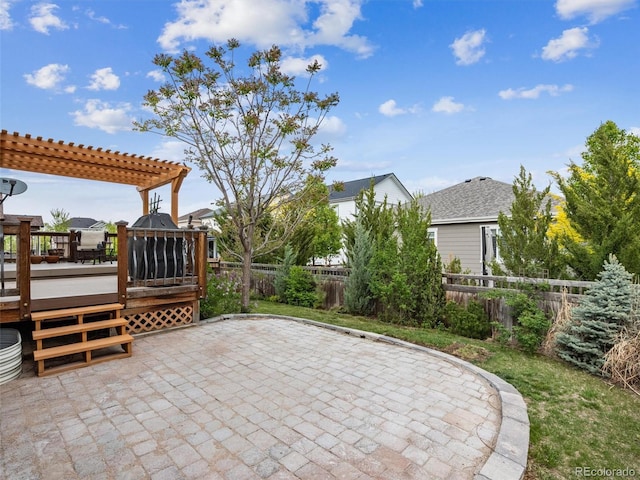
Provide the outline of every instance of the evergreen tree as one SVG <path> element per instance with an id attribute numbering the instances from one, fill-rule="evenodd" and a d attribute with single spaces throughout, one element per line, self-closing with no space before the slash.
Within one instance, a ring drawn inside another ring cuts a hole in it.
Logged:
<path id="1" fill-rule="evenodd" d="M 426 211 L 414 200 L 410 204 L 397 208 L 397 226 L 400 239 L 398 264 L 399 268 L 404 274 L 409 291 L 404 303 L 407 307 L 407 315 L 421 325 L 429 325 L 434 326 L 442 317 L 446 301 L 442 280 L 443 266 L 435 243 L 429 239 L 429 229 L 431 225 L 431 216 L 430 211 Z"/>
<path id="2" fill-rule="evenodd" d="M 580 305 L 572 310 L 572 321 L 567 331 L 557 335 L 557 342 L 558 354 L 562 359 L 596 375 L 602 375 L 602 368 L 605 354 L 613 347 L 616 336 L 629 320 L 631 310 L 632 276 L 612 254 L 605 264 L 597 282 L 587 293 Z"/>
<path id="3" fill-rule="evenodd" d="M 347 252 L 348 262 L 351 269 L 349 277 L 345 280 L 344 301 L 344 305 L 348 313 L 363 315 L 368 315 L 372 312 L 373 306 L 373 295 L 371 291 L 371 260 L 373 256 L 373 245 L 368 231 L 364 229 L 362 222 L 356 221 L 354 227 L 354 235 L 355 233 L 353 248 Z"/>
<path id="4" fill-rule="evenodd" d="M 393 215 L 393 209 L 388 204 L 386 195 L 382 202 L 376 201 L 374 186 L 372 181 L 369 188 L 360 192 L 355 198 L 356 210 L 353 220 L 345 220 L 342 227 L 344 239 L 345 249 L 347 251 L 352 250 L 355 239 L 355 225 L 356 221 L 360 221 L 365 230 L 368 231 L 371 238 L 375 246 L 379 243 L 383 243 L 394 234 L 395 227 Z"/>
<path id="5" fill-rule="evenodd" d="M 551 279 L 561 277 L 565 269 L 565 264 L 559 250 L 557 237 L 551 238 L 548 234 L 549 229 L 553 222 L 553 217 L 551 211 L 550 186 L 538 192 L 532 182 L 532 177 L 521 165 L 519 176 L 515 179 L 512 187 L 515 198 L 509 216 L 503 212 L 499 213 L 498 220 L 500 235 L 497 240 L 501 258 L 505 268 L 513 275 L 522 275 L 532 277 L 542 276 L 541 272 L 546 271 Z"/>
<path id="6" fill-rule="evenodd" d="M 569 255 L 569 264 L 579 277 L 589 280 L 595 279 L 603 263 L 612 252 L 631 273 L 640 273 L 640 193 L 640 137 L 618 128 L 614 122 L 608 121 L 600 126 L 586 141 L 587 150 L 582 154 L 583 165 L 569 164 L 569 178 L 563 178 L 557 173 L 552 173 L 565 199 L 564 211 L 577 235 L 563 236 L 562 243 Z"/>
<path id="7" fill-rule="evenodd" d="M 287 244 L 284 249 L 284 255 L 281 266 L 276 270 L 274 282 L 275 292 L 279 301 L 285 303 L 286 299 L 287 282 L 290 273 L 291 267 L 295 265 L 295 258 L 296 256 L 291 245 Z"/>
<path id="8" fill-rule="evenodd" d="M 373 276 L 372 289 L 382 306 L 381 316 L 384 320 L 402 324 L 415 325 L 434 325 L 442 316 L 445 304 L 445 296 L 442 284 L 442 264 L 434 243 L 429 240 L 428 232 L 431 222 L 430 213 L 426 211 L 414 200 L 409 205 L 399 206 L 394 210 L 395 224 L 397 228 L 395 234 L 381 240 L 377 243 L 373 261 Z"/>

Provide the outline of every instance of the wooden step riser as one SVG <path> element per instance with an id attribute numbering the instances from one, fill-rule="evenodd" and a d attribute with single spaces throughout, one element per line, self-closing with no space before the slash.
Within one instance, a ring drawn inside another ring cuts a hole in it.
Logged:
<path id="1" fill-rule="evenodd" d="M 78 343 L 47 348 L 40 350 L 33 351 L 35 362 L 63 356 L 87 352 L 112 346 L 121 345 L 127 346 L 130 348 L 133 338 L 131 335 L 120 335 Z"/>
<path id="2" fill-rule="evenodd" d="M 94 321 L 87 323 L 57 327 L 45 328 L 47 329 L 33 331 L 32 334 L 33 340 L 39 340 L 86 332 L 111 328 L 126 326 L 128 322 L 124 319 L 117 318 L 119 319 L 115 319 L 100 321 Z"/>
<path id="3" fill-rule="evenodd" d="M 124 305 L 117 303 L 111 304 L 63 309 L 39 312 L 35 312 L 31 314 L 32 320 L 38 322 L 45 320 L 60 319 L 72 317 L 76 317 L 82 315 L 89 315 L 93 314 L 115 312 L 117 313 L 124 308 Z"/>

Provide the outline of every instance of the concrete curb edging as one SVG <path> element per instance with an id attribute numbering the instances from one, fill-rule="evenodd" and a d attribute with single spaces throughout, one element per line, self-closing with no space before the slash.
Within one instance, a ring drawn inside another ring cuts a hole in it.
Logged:
<path id="1" fill-rule="evenodd" d="M 289 316 L 266 314 L 227 314 L 201 321 L 200 323 L 211 323 L 229 319 L 274 318 L 284 319 L 332 330 L 337 332 L 375 341 L 383 342 L 423 352 L 436 357 L 463 368 L 485 379 L 497 392 L 500 398 L 501 414 L 501 422 L 494 450 L 480 470 L 475 476 L 473 480 L 522 480 L 526 471 L 529 442 L 529 429 L 530 425 L 525 402 L 520 393 L 513 386 L 496 375 L 486 371 L 464 360 L 437 350 L 425 347 L 384 335 L 333 325 L 312 320 Z"/>

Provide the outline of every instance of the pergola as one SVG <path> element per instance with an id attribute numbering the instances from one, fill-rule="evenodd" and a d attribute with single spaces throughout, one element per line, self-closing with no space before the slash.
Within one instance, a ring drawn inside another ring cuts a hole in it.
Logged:
<path id="1" fill-rule="evenodd" d="M 184 179 L 191 169 L 179 163 L 145 157 L 87 146 L 50 139 L 45 140 L 41 137 L 33 138 L 29 133 L 22 136 L 16 132 L 11 134 L 2 129 L 0 139 L 0 167 L 9 169 L 129 185 L 135 186 L 141 196 L 143 205 L 143 215 L 149 214 L 149 192 L 154 189 L 171 183 L 171 216 L 174 222 L 178 222 L 178 193 Z"/>

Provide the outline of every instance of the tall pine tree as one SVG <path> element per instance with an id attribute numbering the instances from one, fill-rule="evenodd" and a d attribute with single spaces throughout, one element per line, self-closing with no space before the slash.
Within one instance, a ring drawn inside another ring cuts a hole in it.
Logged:
<path id="1" fill-rule="evenodd" d="M 369 232 L 365 229 L 360 220 L 356 220 L 354 226 L 354 241 L 352 249 L 347 252 L 348 262 L 351 270 L 349 277 L 345 280 L 344 299 L 344 306 L 349 313 L 363 315 L 367 315 L 371 313 L 373 308 L 373 295 L 371 291 L 371 260 L 373 256 L 373 244 Z"/>
<path id="2" fill-rule="evenodd" d="M 581 304 L 572 310 L 572 319 L 568 330 L 557 335 L 557 343 L 558 355 L 568 362 L 595 375 L 601 375 L 606 353 L 614 346 L 616 336 L 630 319 L 631 308 L 632 276 L 617 259 L 613 254 L 606 262 L 597 282 L 587 293 Z"/>
<path id="3" fill-rule="evenodd" d="M 514 181 L 512 189 L 515 197 L 511 207 L 510 215 L 500 212 L 498 218 L 498 223 L 500 230 L 500 235 L 497 240 L 501 258 L 506 269 L 513 275 L 521 275 L 531 277 L 541 277 L 543 272 L 550 278 L 562 278 L 565 268 L 565 264 L 560 253 L 557 239 L 549 236 L 549 229 L 553 222 L 551 210 L 550 186 L 538 192 L 532 182 L 532 177 L 521 165 L 519 175 Z"/>
<path id="4" fill-rule="evenodd" d="M 552 173 L 565 199 L 564 210 L 571 226 L 578 235 L 563 235 L 562 244 L 569 254 L 569 265 L 580 278 L 593 281 L 609 254 L 613 253 L 629 272 L 640 274 L 640 158 L 640 137 L 621 129 L 612 121 L 606 121 L 586 141 L 587 150 L 582 154 L 583 164 L 569 163 L 569 177 L 564 178 L 557 173 Z"/>

